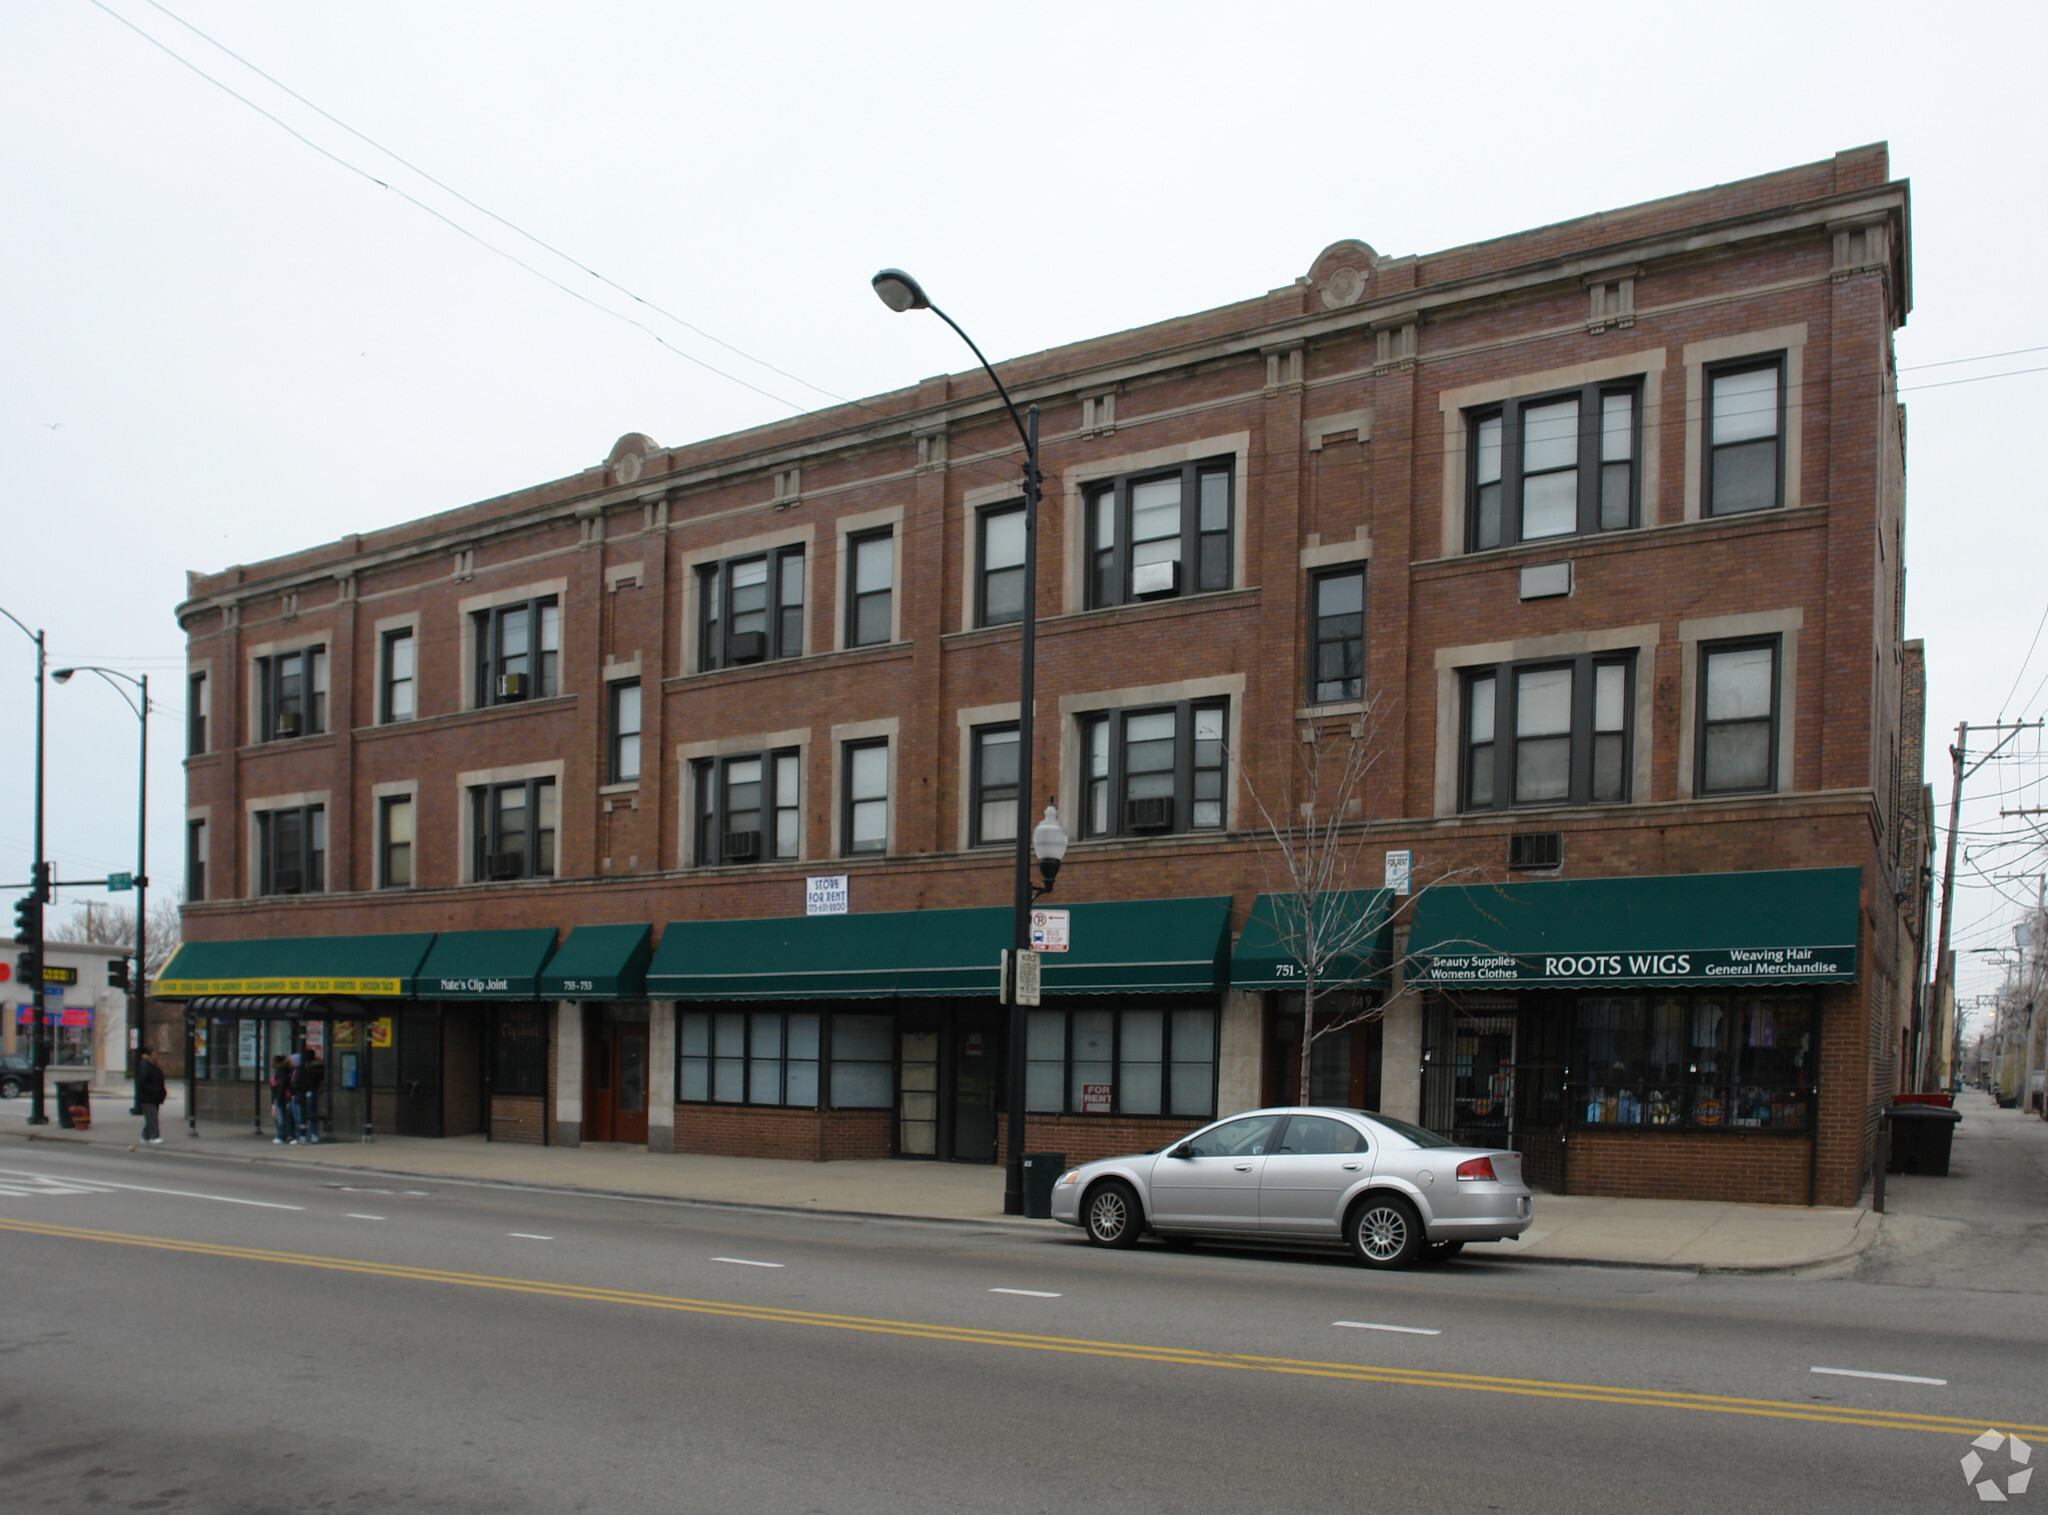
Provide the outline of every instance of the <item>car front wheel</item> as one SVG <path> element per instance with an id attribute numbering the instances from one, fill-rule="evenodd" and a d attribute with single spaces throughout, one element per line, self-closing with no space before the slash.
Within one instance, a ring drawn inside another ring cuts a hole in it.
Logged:
<path id="1" fill-rule="evenodd" d="M 1122 1181 L 1112 1180 L 1101 1184 L 1087 1196 L 1084 1214 L 1084 1228 L 1089 1242 L 1105 1247 L 1124 1248 L 1133 1245 L 1142 1229 L 1142 1220 L 1134 1191 Z"/>
<path id="2" fill-rule="evenodd" d="M 23 1086 L 16 1080 L 10 1078 L 0 1081 L 0 1098 L 15 1098 L 21 1094 Z"/>
<path id="3" fill-rule="evenodd" d="M 1368 1267 L 1387 1269 L 1407 1268 L 1413 1264 L 1425 1245 L 1423 1230 L 1416 1212 L 1408 1201 L 1396 1195 L 1372 1195 L 1361 1202 L 1353 1212 L 1347 1231 L 1347 1238 L 1358 1260 Z"/>

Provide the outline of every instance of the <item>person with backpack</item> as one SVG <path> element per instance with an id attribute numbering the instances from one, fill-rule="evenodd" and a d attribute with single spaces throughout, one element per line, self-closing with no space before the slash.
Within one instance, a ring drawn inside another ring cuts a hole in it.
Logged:
<path id="1" fill-rule="evenodd" d="M 324 1080 L 324 1064 L 317 1048 L 308 1045 L 303 1051 L 293 1083 L 293 1093 L 297 1098 L 300 1142 L 310 1144 L 318 1144 L 318 1095 Z"/>

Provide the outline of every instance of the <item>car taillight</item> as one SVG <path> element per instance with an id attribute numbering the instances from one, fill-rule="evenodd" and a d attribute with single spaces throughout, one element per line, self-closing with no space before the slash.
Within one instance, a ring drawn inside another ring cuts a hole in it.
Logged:
<path id="1" fill-rule="evenodd" d="M 1491 1159 L 1487 1157 L 1478 1157 L 1459 1164 L 1456 1170 L 1456 1178 L 1460 1181 L 1498 1181 Z"/>

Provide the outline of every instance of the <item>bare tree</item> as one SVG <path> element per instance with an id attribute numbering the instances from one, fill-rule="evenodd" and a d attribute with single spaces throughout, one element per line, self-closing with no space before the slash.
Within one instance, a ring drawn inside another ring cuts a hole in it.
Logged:
<path id="1" fill-rule="evenodd" d="M 132 947 L 136 939 L 134 909 L 89 903 L 76 906 L 67 920 L 51 922 L 46 928 L 46 940 L 55 943 L 88 943 Z M 148 967 L 151 973 L 161 968 L 182 940 L 181 913 L 183 891 L 171 890 L 168 897 L 159 897 L 150 904 L 145 940 Z"/>
<path id="2" fill-rule="evenodd" d="M 1385 1005 L 1366 993 L 1371 981 L 1388 967 L 1372 961 L 1379 938 L 1432 887 L 1477 870 L 1446 870 L 1418 884 L 1411 868 L 1409 892 L 1388 906 L 1362 909 L 1360 894 L 1379 887 L 1369 870 L 1370 819 L 1391 780 L 1384 739 L 1392 703 L 1377 695 L 1356 713 L 1333 720 L 1305 719 L 1280 779 L 1277 813 L 1248 778 L 1243 780 L 1261 819 L 1259 855 L 1277 948 L 1292 964 L 1303 998 L 1303 1032 L 1299 1049 L 1298 1092 L 1303 1103 L 1309 1098 L 1314 1043 L 1325 1037 L 1383 1016 Z M 1328 1002 L 1339 1001 L 1335 1012 L 1319 1022 L 1319 1011 Z"/>

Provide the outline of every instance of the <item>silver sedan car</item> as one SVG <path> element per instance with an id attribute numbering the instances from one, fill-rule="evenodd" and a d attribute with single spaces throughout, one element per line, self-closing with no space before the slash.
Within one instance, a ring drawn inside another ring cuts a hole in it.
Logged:
<path id="1" fill-rule="evenodd" d="M 1512 1151 L 1458 1146 L 1436 1133 L 1390 1117 L 1337 1108 L 1297 1107 L 1254 1111 L 1220 1120 L 1155 1153 L 1092 1161 L 1065 1172 L 1053 1188 L 1052 1218 L 1082 1227 L 1091 1242 L 1108 1247 L 1128 1247 L 1148 1228 L 1162 1237 L 1343 1242 L 1367 1267 L 1398 1268 L 1454 1254 L 1466 1242 L 1516 1238 L 1533 1222 L 1533 1196 L 1521 1177 L 1520 1156 Z"/>

